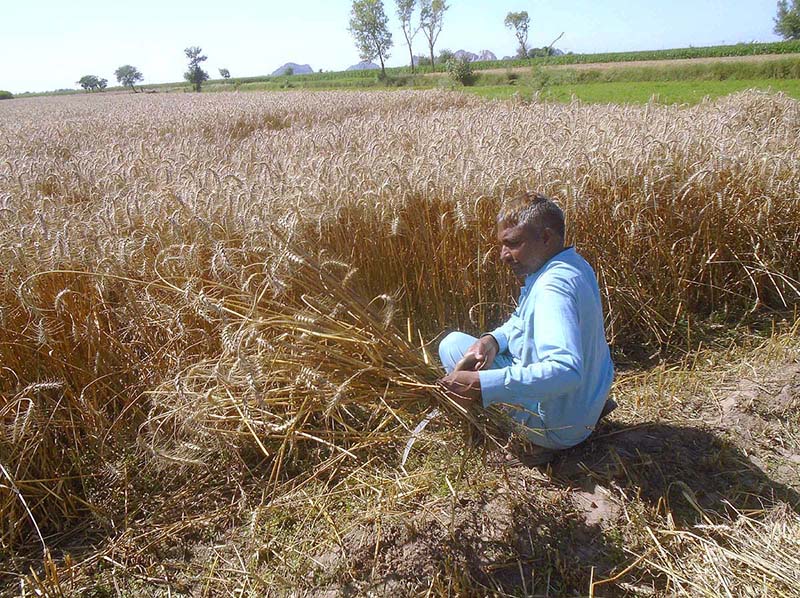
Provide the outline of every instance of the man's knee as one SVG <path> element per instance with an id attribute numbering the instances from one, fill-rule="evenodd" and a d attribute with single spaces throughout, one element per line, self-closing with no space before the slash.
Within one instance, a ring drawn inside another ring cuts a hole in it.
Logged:
<path id="1" fill-rule="evenodd" d="M 466 351 L 475 341 L 474 337 L 458 331 L 454 331 L 445 336 L 439 345 L 439 355 L 441 363 L 449 373 L 461 359 Z"/>
<path id="2" fill-rule="evenodd" d="M 442 364 L 449 360 L 450 356 L 456 347 L 457 345 L 457 339 L 460 333 L 455 331 L 448 334 L 440 341 L 438 349 L 440 360 Z"/>

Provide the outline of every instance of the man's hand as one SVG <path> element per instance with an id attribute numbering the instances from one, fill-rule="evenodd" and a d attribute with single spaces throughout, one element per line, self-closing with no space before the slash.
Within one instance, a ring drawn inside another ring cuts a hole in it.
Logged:
<path id="1" fill-rule="evenodd" d="M 456 365 L 453 373 L 461 371 L 471 371 L 476 372 L 480 370 L 489 368 L 493 363 L 499 349 L 496 339 L 491 335 L 487 334 L 476 340 L 466 351 L 463 357 Z"/>
<path id="2" fill-rule="evenodd" d="M 470 405 L 476 402 L 480 405 L 481 399 L 481 392 L 479 374 L 475 371 L 454 371 L 454 372 L 439 380 L 439 384 L 445 389 L 450 397 L 460 405 L 466 408 Z"/>

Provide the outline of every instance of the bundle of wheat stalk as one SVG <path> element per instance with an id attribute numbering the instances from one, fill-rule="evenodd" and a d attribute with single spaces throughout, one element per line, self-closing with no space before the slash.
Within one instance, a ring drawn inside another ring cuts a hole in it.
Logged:
<path id="1" fill-rule="evenodd" d="M 403 334 L 394 326 L 394 297 L 385 294 L 368 300 L 349 286 L 356 273 L 344 262 L 302 254 L 288 246 L 283 232 L 271 232 L 272 246 L 246 250 L 218 247 L 210 262 L 236 259 L 248 283 L 230 287 L 222 281 L 166 274 L 171 255 L 162 253 L 156 261 L 157 280 L 149 282 L 94 272 L 50 271 L 28 277 L 19 287 L 19 295 L 45 297 L 44 287 L 67 285 L 52 298 L 53 309 L 30 301 L 26 306 L 40 317 L 40 329 L 45 331 L 50 369 L 79 367 L 69 361 L 95 355 L 95 368 L 108 367 L 114 374 L 97 377 L 77 394 L 63 380 L 27 385 L 5 401 L 3 412 L 8 418 L 5 460 L 17 466 L 5 475 L 3 543 L 13 549 L 18 535 L 29 523 L 46 547 L 40 528 L 69 529 L 70 519 L 85 517 L 84 506 L 89 506 L 96 522 L 114 527 L 116 501 L 109 494 L 126 493 L 130 467 L 173 470 L 171 475 L 195 477 L 195 493 L 203 487 L 194 473 L 221 467 L 265 467 L 265 481 L 273 492 L 312 477 L 335 476 L 344 460 L 358 464 L 377 457 L 399 460 L 399 451 L 420 415 L 437 407 L 456 422 L 463 421 L 496 441 L 503 414 L 490 417 L 459 405 L 435 383 L 442 372 L 410 318 Z M 118 352 L 105 357 L 101 347 L 83 347 L 89 331 L 79 329 L 74 319 L 83 310 L 101 338 L 112 337 Z M 52 476 L 66 464 L 56 455 L 68 446 L 67 458 L 82 457 L 70 478 Z M 127 306 L 109 306 L 103 294 L 130 297 Z M 105 306 L 102 325 L 97 307 L 86 307 L 98 299 Z M 181 330 L 177 341 L 164 335 L 174 325 Z M 164 381 L 147 386 L 158 368 Z M 171 313 L 186 313 L 164 329 Z M 21 370 L 26 356 L 20 353 L 16 367 Z M 68 310 L 69 328 L 60 319 Z M 154 325 L 157 312 L 165 320 Z"/>
<path id="2" fill-rule="evenodd" d="M 459 405 L 435 383 L 443 373 L 410 318 L 403 332 L 394 324 L 394 296 L 381 295 L 370 300 L 354 291 L 347 282 L 357 274 L 344 262 L 301 254 L 281 242 L 270 259 L 249 262 L 263 271 L 251 275 L 253 291 L 248 293 L 211 282 L 197 290 L 194 298 L 210 318 L 219 322 L 221 352 L 177 372 L 174 379 L 149 392 L 153 407 L 142 429 L 154 454 L 187 464 L 210 465 L 221 451 L 254 454 L 270 463 L 269 482 L 286 481 L 285 469 L 316 477 L 342 460 L 359 459 L 384 453 L 405 443 L 419 414 L 438 406 L 445 413 L 469 422 L 491 438 L 499 437 L 500 413 L 492 420 Z M 281 284 L 276 284 L 275 272 L 283 269 Z M 178 293 L 182 289 L 172 281 L 166 281 Z M 284 239 L 282 233 L 273 233 L 276 240 Z"/>

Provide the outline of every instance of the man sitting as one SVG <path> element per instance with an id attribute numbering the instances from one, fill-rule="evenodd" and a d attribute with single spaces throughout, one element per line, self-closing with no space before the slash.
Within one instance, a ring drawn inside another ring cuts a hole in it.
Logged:
<path id="1" fill-rule="evenodd" d="M 600 293 L 594 270 L 573 248 L 564 246 L 565 229 L 563 212 L 554 201 L 542 195 L 528 193 L 503 203 L 497 218 L 497 237 L 501 248 L 500 259 L 524 282 L 516 309 L 507 321 L 496 329 L 477 338 L 460 332 L 451 332 L 439 345 L 440 358 L 448 374 L 439 382 L 461 404 L 479 402 L 484 407 L 505 405 L 515 425 L 538 449 L 543 461 L 550 457 L 550 451 L 570 448 L 588 438 L 604 411 L 614 372 L 605 333 Z"/>

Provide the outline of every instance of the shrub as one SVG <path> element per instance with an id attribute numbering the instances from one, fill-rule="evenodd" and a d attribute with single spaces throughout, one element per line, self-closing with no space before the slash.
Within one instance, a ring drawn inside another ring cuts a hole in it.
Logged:
<path id="1" fill-rule="evenodd" d="M 534 90 L 542 90 L 551 85 L 563 83 L 562 78 L 565 73 L 559 73 L 542 68 L 537 66 L 532 68 L 532 77 L 531 84 Z"/>
<path id="2" fill-rule="evenodd" d="M 527 56 L 529 58 L 537 58 L 555 56 L 559 56 L 564 54 L 562 51 L 555 48 L 545 46 L 538 48 L 532 48 L 528 51 Z"/>
<path id="3" fill-rule="evenodd" d="M 12 93 L 4 90 L 0 90 L 0 100 L 8 99 L 12 99 L 14 97 Z"/>
<path id="4" fill-rule="evenodd" d="M 418 67 L 431 67 L 431 62 L 429 56 L 418 55 L 414 56 L 415 65 Z"/>
<path id="5" fill-rule="evenodd" d="M 475 75 L 472 69 L 472 65 L 468 60 L 462 59 L 461 60 L 454 59 L 447 61 L 447 70 L 452 79 L 465 86 L 470 86 L 474 84 L 475 80 Z"/>
<path id="6" fill-rule="evenodd" d="M 378 81 L 389 87 L 412 87 L 419 84 L 424 85 L 425 83 L 424 79 L 414 75 L 408 74 L 395 74 L 397 75 L 388 74 L 382 78 L 378 75 Z"/>

